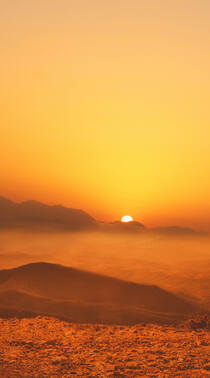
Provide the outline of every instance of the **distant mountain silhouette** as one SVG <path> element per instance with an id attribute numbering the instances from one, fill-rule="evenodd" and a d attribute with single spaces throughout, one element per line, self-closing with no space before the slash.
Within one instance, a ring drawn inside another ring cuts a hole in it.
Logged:
<path id="1" fill-rule="evenodd" d="M 99 222 L 99 228 L 102 232 L 121 233 L 134 233 L 154 236 L 156 235 L 164 237 L 195 237 L 206 236 L 209 234 L 206 232 L 200 232 L 196 231 L 191 228 L 181 227 L 177 226 L 159 227 L 149 229 L 149 228 L 145 227 L 142 223 L 135 221 L 124 223 L 120 221 L 113 222 Z"/>
<path id="2" fill-rule="evenodd" d="M 20 203 L 16 203 L 2 197 L 0 197 L 0 227 L 21 227 L 19 226 L 28 227 L 55 228 L 71 230 L 76 230 L 93 229 L 97 228 L 97 223 L 94 218 L 82 210 L 67 208 L 60 205 L 51 206 L 43 204 L 39 202 L 35 201 L 28 201 Z"/>
<path id="3" fill-rule="evenodd" d="M 120 232 L 118 233 L 125 232 L 131 232 L 129 233 L 136 232 L 141 232 L 146 230 L 146 228 L 142 223 L 135 221 L 127 222 L 115 221 L 113 222 L 100 222 L 99 225 L 101 231 L 110 232 Z"/>
<path id="4" fill-rule="evenodd" d="M 200 232 L 196 231 L 191 228 L 186 227 L 174 226 L 169 226 L 167 227 L 158 227 L 151 229 L 149 229 L 149 233 L 152 234 L 156 234 L 161 235 L 178 237 L 179 236 L 206 236 L 209 234 L 205 232 Z"/>
<path id="5" fill-rule="evenodd" d="M 17 227 L 28 228 L 34 230 L 53 230 L 72 231 L 95 230 L 104 232 L 123 233 L 132 233 L 141 234 L 143 233 L 151 235 L 173 236 L 177 237 L 182 236 L 205 236 L 209 233 L 201 232 L 197 232 L 190 228 L 186 228 L 177 226 L 165 227 L 159 227 L 151 229 L 145 227 L 142 223 L 135 221 L 124 223 L 120 221 L 108 222 L 98 222 L 89 214 L 82 210 L 69 208 L 59 205 L 50 206 L 33 200 L 20 203 L 14 202 L 3 197 L 0 197 L 0 227 Z"/>
<path id="6" fill-rule="evenodd" d="M 0 313 L 11 312 L 17 311 L 17 313 L 25 312 L 40 313 L 51 315 L 55 315 L 76 322 L 132 323 L 136 323 L 140 321 L 171 321 L 178 318 L 180 319 L 196 311 L 196 307 L 175 295 L 156 286 L 142 285 L 84 271 L 49 263 L 33 263 L 13 269 L 0 271 Z"/>

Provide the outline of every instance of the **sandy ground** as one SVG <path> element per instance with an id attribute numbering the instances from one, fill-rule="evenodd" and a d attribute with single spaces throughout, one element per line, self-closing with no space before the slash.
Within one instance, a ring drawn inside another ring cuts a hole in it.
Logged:
<path id="1" fill-rule="evenodd" d="M 209 359 L 210 345 L 210 338 L 209 331 L 204 330 L 192 331 L 184 327 L 162 326 L 150 324 L 142 324 L 135 326 L 113 326 L 80 324 L 72 324 L 49 317 L 39 317 L 31 319 L 0 319 L 0 378 L 37 377 L 161 377 L 210 377 L 210 363 Z"/>

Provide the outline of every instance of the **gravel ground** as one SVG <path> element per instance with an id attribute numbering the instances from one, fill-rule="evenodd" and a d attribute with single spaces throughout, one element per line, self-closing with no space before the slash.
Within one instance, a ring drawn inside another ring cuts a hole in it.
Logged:
<path id="1" fill-rule="evenodd" d="M 181 326 L 161 326 L 153 324 L 141 324 L 134 326 L 119 326 L 84 324 L 72 324 L 49 317 L 38 317 L 31 319 L 0 319 L 0 378 L 37 377 L 161 377 L 210 377 L 210 363 L 209 359 L 210 345 L 209 330 L 193 331 Z"/>

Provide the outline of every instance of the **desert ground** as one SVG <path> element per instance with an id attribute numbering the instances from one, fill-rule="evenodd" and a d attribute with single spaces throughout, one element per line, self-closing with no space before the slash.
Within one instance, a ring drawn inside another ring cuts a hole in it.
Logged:
<path id="1" fill-rule="evenodd" d="M 36 377 L 166 377 L 210 377 L 210 369 L 209 353 L 210 339 L 209 331 L 204 329 L 197 330 L 189 329 L 185 325 L 173 326 L 164 326 L 152 324 L 141 324 L 133 326 L 124 326 L 85 324 L 73 324 L 50 317 L 36 317 L 29 319 L 0 319 L 0 326 L 1 330 L 0 337 L 0 374 L 1 378 Z"/>

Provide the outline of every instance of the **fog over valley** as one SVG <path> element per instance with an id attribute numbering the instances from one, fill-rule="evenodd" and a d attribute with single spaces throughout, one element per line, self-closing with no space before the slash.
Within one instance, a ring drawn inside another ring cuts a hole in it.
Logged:
<path id="1" fill-rule="evenodd" d="M 155 235 L 127 233 L 85 232 L 34 232 L 9 229 L 0 232 L 0 263 L 1 269 L 8 269 L 35 262 L 49 262 L 122 279 L 142 284 L 156 285 L 191 301 L 203 304 L 207 309 L 210 305 L 209 289 L 210 279 L 209 272 L 210 250 L 210 237 L 170 237 Z"/>

